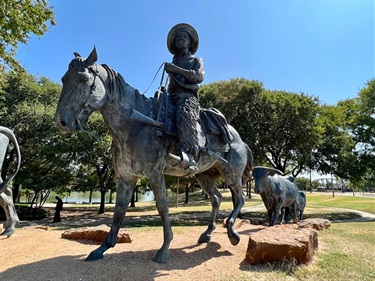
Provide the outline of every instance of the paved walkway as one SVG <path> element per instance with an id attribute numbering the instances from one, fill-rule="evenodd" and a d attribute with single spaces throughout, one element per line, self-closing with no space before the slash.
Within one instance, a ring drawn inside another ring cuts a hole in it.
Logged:
<path id="1" fill-rule="evenodd" d="M 359 214 L 362 217 L 352 219 L 342 220 L 336 220 L 333 222 L 362 222 L 375 221 L 375 214 L 370 213 L 352 209 L 341 208 L 333 207 L 329 207 L 332 209 L 339 211 L 350 212 Z M 242 211 L 248 212 L 261 211 L 265 211 L 265 209 L 264 205 L 260 204 L 261 205 L 258 205 L 251 207 L 242 208 Z"/>

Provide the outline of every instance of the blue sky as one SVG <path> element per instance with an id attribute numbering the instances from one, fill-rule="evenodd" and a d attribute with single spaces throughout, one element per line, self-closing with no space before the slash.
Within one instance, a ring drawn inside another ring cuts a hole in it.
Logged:
<path id="1" fill-rule="evenodd" d="M 147 89 L 160 65 L 165 61 L 170 62 L 172 57 L 166 46 L 166 38 L 169 31 L 175 24 L 183 22 L 188 23 L 195 27 L 200 37 L 199 49 L 195 55 L 203 57 L 206 75 L 204 84 L 239 77 L 258 80 L 264 83 L 266 89 L 287 91 L 317 96 L 323 103 L 334 104 L 339 100 L 355 97 L 368 80 L 375 77 L 374 62 L 374 32 L 375 24 L 374 20 L 375 6 L 374 1 L 361 0 L 281 1 L 274 0 L 256 1 L 198 1 L 190 0 L 186 1 L 100 0 L 56 0 L 49 3 L 54 8 L 57 25 L 40 38 L 32 37 L 27 46 L 21 46 L 16 57 L 29 73 L 47 77 L 58 82 L 65 72 L 75 52 L 87 57 L 95 45 L 99 56 L 98 63 L 104 63 L 121 73 L 129 84 L 143 92 Z M 151 97 L 161 81 L 159 75 L 146 95 Z"/>

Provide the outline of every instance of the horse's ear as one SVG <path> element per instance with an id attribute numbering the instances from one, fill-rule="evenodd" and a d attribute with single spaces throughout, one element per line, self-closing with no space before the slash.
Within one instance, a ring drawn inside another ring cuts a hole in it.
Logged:
<path id="1" fill-rule="evenodd" d="M 72 53 L 74 54 L 75 58 L 81 57 L 82 56 L 78 53 L 76 52 Z"/>
<path id="2" fill-rule="evenodd" d="M 89 56 L 86 60 L 87 67 L 88 66 L 93 65 L 97 60 L 97 55 L 96 48 L 94 45 L 94 48 L 92 52 L 91 52 Z"/>

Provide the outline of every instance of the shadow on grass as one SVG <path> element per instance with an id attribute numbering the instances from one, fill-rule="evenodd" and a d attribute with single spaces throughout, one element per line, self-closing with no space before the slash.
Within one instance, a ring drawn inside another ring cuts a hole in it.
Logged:
<path id="1" fill-rule="evenodd" d="M 110 226 L 112 222 L 112 214 L 99 215 L 94 212 L 86 211 L 83 213 L 77 212 L 63 219 L 61 223 L 54 224 L 47 220 L 34 221 L 30 222 L 24 221 L 20 223 L 20 227 L 32 225 L 47 225 L 57 230 L 66 230 L 66 229 L 100 225 L 104 224 Z M 203 226 L 208 225 L 210 218 L 210 212 L 189 212 L 185 211 L 169 215 L 172 226 Z M 160 217 L 157 215 L 140 215 L 138 216 L 126 216 L 123 223 L 122 228 L 156 227 L 161 227 L 162 223 Z M 338 222 L 354 220 L 361 217 L 360 214 L 353 212 L 338 212 L 328 213 L 320 212 L 322 213 L 307 214 L 303 217 L 306 219 L 311 218 L 321 218 L 330 220 L 332 222 Z M 241 212 L 241 219 L 248 220 L 255 225 L 264 223 L 267 219 L 267 212 Z M 230 211 L 226 210 L 219 212 L 217 222 L 220 223 L 230 214 Z"/>
<path id="2" fill-rule="evenodd" d="M 361 215 L 355 212 L 333 212 L 329 213 L 321 212 L 320 213 L 316 212 L 317 213 L 310 214 L 306 214 L 304 215 L 304 219 L 320 218 L 329 220 L 332 222 L 336 222 L 350 220 L 354 220 L 358 218 L 361 218 Z M 251 221 L 251 222 L 255 221 L 259 221 L 268 220 L 268 216 L 266 212 L 242 212 L 241 215 L 242 219 L 247 219 Z"/>

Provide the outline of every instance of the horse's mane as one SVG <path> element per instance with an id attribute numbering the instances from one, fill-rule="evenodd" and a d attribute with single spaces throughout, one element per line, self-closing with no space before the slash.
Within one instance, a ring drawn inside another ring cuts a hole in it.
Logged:
<path id="1" fill-rule="evenodd" d="M 105 64 L 100 64 L 106 71 L 108 75 L 109 80 L 110 94 L 112 99 L 116 99 L 115 95 L 117 94 L 116 88 L 116 84 L 118 89 L 118 98 L 121 103 L 123 101 L 123 97 L 128 96 L 132 96 L 135 103 L 136 104 L 132 105 L 140 111 L 144 111 L 141 109 L 145 109 L 147 110 L 151 108 L 153 104 L 153 99 L 147 97 L 143 94 L 141 94 L 139 90 L 134 88 L 126 82 L 123 76 L 118 72 L 114 70 Z"/>

